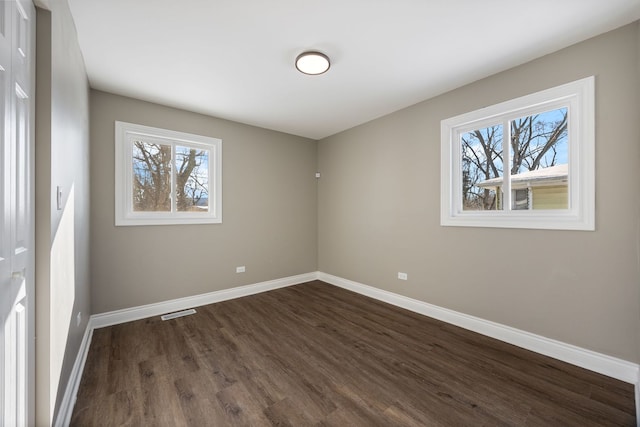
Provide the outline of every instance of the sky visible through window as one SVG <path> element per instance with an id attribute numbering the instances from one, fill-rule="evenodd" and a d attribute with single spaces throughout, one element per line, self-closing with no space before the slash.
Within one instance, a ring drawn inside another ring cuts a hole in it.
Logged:
<path id="1" fill-rule="evenodd" d="M 171 201 L 175 198 L 177 211 L 202 212 L 207 212 L 209 204 L 209 162 L 210 150 L 204 149 L 175 145 L 175 159 L 172 158 L 172 145 L 138 141 L 134 141 L 132 154 L 133 178 L 133 207 L 135 211 L 155 212 L 160 211 L 171 211 Z M 175 174 L 175 191 L 171 190 L 172 174 Z"/>
<path id="2" fill-rule="evenodd" d="M 567 132 L 568 108 L 550 110 L 539 114 L 520 117 L 509 121 L 511 133 L 510 155 L 508 166 L 512 176 L 523 173 L 568 163 L 568 139 Z M 496 186 L 490 187 L 482 184 L 489 180 L 502 177 L 504 173 L 504 131 L 502 123 L 461 134 L 463 210 L 494 210 L 500 208 Z"/>

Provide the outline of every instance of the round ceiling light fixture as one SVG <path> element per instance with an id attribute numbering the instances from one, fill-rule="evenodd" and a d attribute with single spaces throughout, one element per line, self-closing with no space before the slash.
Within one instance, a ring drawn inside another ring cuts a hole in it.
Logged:
<path id="1" fill-rule="evenodd" d="M 317 75 L 325 73 L 330 67 L 330 61 L 327 55 L 316 51 L 308 51 L 302 53 L 296 58 L 295 65 L 298 70 L 299 71 L 305 74 L 312 75 Z"/>

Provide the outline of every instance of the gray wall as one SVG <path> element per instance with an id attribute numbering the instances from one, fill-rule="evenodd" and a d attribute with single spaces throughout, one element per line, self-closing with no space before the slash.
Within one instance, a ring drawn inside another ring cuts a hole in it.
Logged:
<path id="1" fill-rule="evenodd" d="M 55 419 L 90 315 L 89 252 L 89 89 L 82 57 L 78 46 L 75 28 L 66 0 L 53 0 L 46 3 L 50 11 L 38 9 L 37 20 L 36 129 L 36 385 L 36 425 L 48 425 Z M 62 209 L 58 211 L 56 203 L 56 186 L 62 187 L 63 197 Z M 79 311 L 83 316 L 80 325 L 75 324 Z"/>
<path id="2" fill-rule="evenodd" d="M 316 271 L 317 267 L 317 182 L 315 178 L 317 154 L 315 141 L 97 91 L 91 91 L 91 137 L 92 313 L 98 313 L 147 304 Z M 114 124 L 116 120 L 215 137 L 223 139 L 223 224 L 114 227 Z M 236 274 L 235 267 L 246 265 L 246 273 Z"/>
<path id="3" fill-rule="evenodd" d="M 638 49 L 638 22 L 461 88 L 320 141 L 318 151 L 321 179 L 319 183 L 319 270 L 475 316 L 635 362 L 640 362 L 640 289 L 638 236 L 640 215 L 640 120 Z M 440 174 L 440 120 L 591 75 L 596 75 L 596 232 L 587 232 L 444 227 L 439 226 Z M 409 281 L 396 280 L 398 271 L 408 272 Z"/>

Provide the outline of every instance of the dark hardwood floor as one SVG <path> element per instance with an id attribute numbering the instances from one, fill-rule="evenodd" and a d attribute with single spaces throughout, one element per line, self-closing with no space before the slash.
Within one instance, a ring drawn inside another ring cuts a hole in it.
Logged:
<path id="1" fill-rule="evenodd" d="M 95 330 L 71 422 L 75 426 L 226 426 L 230 425 L 327 426 L 594 426 L 598 425 L 635 426 L 635 415 L 633 386 L 317 281 L 198 308 L 197 314 L 164 322 L 157 317 Z"/>

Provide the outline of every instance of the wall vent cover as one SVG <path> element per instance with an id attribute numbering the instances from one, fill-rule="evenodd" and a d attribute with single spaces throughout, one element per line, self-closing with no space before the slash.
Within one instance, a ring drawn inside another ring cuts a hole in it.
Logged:
<path id="1" fill-rule="evenodd" d="M 194 314 L 196 313 L 196 309 L 187 309 L 189 310 L 185 310 L 177 312 L 166 314 L 161 316 L 161 319 L 164 321 Z"/>

